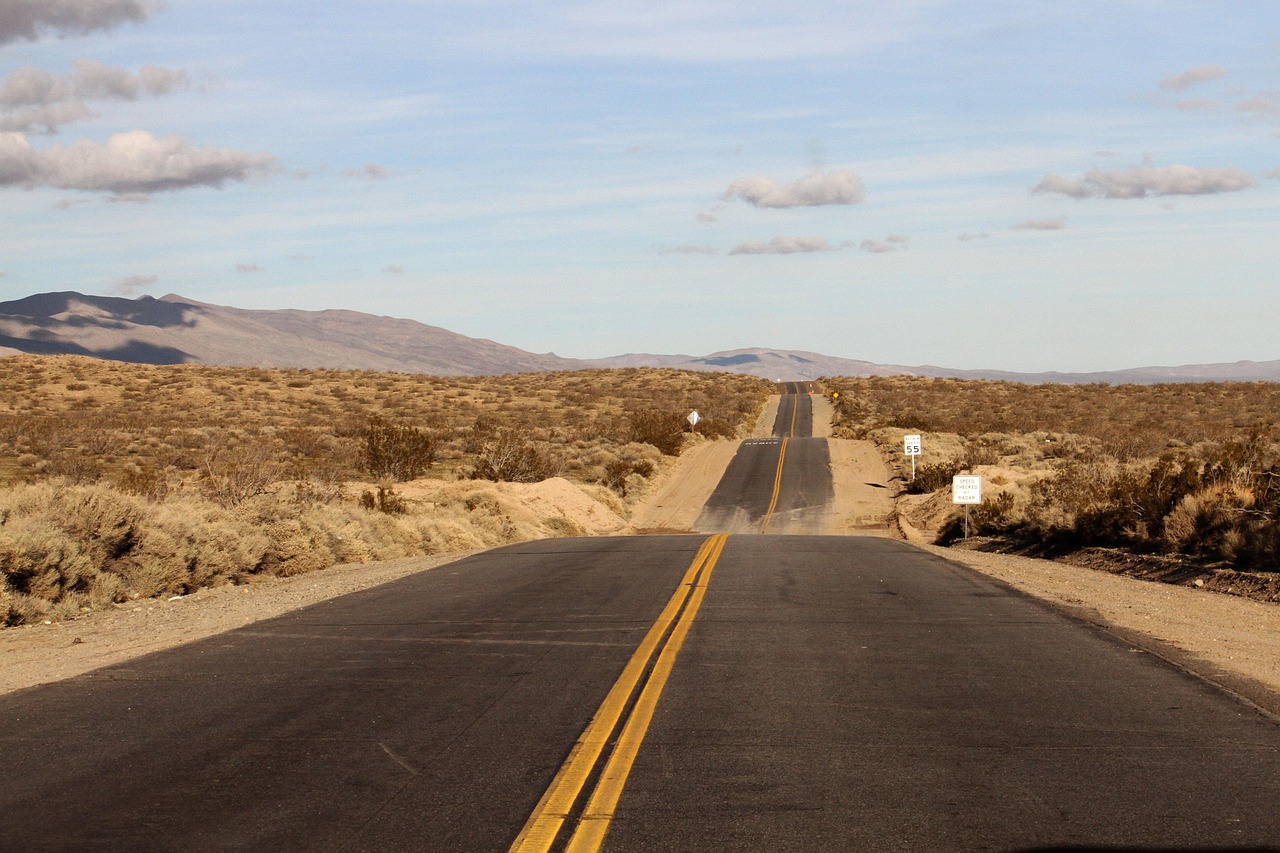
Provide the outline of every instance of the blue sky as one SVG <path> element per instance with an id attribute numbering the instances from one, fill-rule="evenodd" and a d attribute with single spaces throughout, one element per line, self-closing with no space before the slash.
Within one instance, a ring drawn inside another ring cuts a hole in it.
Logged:
<path id="1" fill-rule="evenodd" d="M 1089 370 L 1280 357 L 1280 3 L 1194 0 L 876 0 L 872 2 L 540 2 L 402 0 L 328 4 L 226 0 L 0 0 L 0 300 L 53 290 L 132 296 L 171 293 L 241 308 L 342 308 L 408 318 L 536 351 L 586 358 L 640 351 L 701 354 L 751 345 L 798 349 L 881 362 L 1022 370 Z"/>

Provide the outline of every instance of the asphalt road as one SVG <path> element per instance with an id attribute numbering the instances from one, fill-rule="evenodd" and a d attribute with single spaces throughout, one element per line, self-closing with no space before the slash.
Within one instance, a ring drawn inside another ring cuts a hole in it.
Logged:
<path id="1" fill-rule="evenodd" d="M 773 438 L 744 440 L 692 528 L 704 532 L 816 534 L 824 532 L 833 506 L 834 496 L 829 450 L 825 439 L 813 438 L 813 408 L 807 382 L 780 383 L 779 405 L 773 428 Z"/>
<path id="2" fill-rule="evenodd" d="M 1020 850 L 1117 845 L 1122 849 L 1259 848 L 1280 843 L 1280 725 L 1162 660 L 1056 613 L 981 576 L 890 539 L 732 535 L 695 580 L 689 573 L 719 537 L 685 536 L 555 540 L 504 548 L 211 639 L 69 680 L 0 697 L 0 850 L 115 850 L 500 851 L 510 848 L 565 762 L 664 608 L 696 589 L 659 648 L 672 659 L 608 824 L 603 849 L 618 851 Z M 593 764 L 557 844 L 567 837 L 639 701 L 632 697 Z"/>

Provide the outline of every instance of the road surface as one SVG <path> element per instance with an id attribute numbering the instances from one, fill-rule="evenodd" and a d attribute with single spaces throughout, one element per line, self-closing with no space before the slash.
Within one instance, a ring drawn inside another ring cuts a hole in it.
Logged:
<path id="1" fill-rule="evenodd" d="M 823 533 L 830 524 L 834 500 L 830 454 L 826 439 L 813 438 L 813 406 L 807 383 L 796 382 L 780 384 L 781 395 L 771 438 L 744 440 L 692 528 L 704 532 Z"/>
<path id="2" fill-rule="evenodd" d="M 1055 845 L 1121 845 L 1131 848 L 1275 845 L 1280 833 L 1280 726 L 1158 658 L 1069 620 L 1002 586 L 898 542 L 881 538 L 729 536 L 708 574 L 696 580 L 703 592 L 623 786 L 603 850 L 1024 850 Z M 663 536 L 545 541 L 508 547 L 218 637 L 63 682 L 0 697 L 0 792 L 4 850 L 158 850 L 477 851 L 510 849 L 609 692 L 712 536 Z M 608 754 L 594 764 L 569 813 L 580 814 Z M 614 744 L 628 716 L 606 738 Z"/>

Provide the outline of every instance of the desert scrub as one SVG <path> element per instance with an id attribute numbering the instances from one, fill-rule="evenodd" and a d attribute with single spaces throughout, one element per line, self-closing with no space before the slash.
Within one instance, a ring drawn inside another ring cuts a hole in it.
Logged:
<path id="1" fill-rule="evenodd" d="M 228 506 L 262 492 L 241 464 L 219 469 L 230 448 L 253 448 L 270 455 L 249 465 L 277 469 L 276 478 L 321 477 L 326 480 L 409 479 L 429 473 L 440 478 L 476 465 L 477 457 L 501 430 L 514 430 L 555 446 L 559 462 L 552 468 L 591 483 L 599 474 L 568 454 L 572 442 L 582 440 L 587 453 L 632 442 L 632 413 L 659 411 L 667 426 L 688 429 L 682 418 L 694 407 L 704 416 L 701 434 L 735 435 L 749 429 L 774 385 L 754 377 L 662 369 L 599 370 L 483 377 L 441 377 L 334 370 L 270 370 L 189 365 L 134 365 L 70 356 L 17 356 L 0 360 L 0 385 L 10 392 L 0 398 L 0 464 L 0 485 L 51 478 L 60 471 L 86 482 L 126 483 L 150 493 L 182 491 L 180 484 L 202 479 L 210 497 Z M 434 443 L 413 460 L 406 448 L 370 447 L 366 430 L 379 421 L 398 430 L 414 430 Z M 669 452 L 678 451 L 680 434 L 671 428 L 649 435 Z M 169 480 L 163 489 L 136 481 L 139 470 Z M 76 408 L 79 400 L 94 398 L 93 409 Z M 11 461 L 20 455 L 32 461 L 23 466 Z"/>
<path id="2" fill-rule="evenodd" d="M 837 391 L 835 434 L 875 440 L 899 475 L 906 480 L 900 441 L 905 432 L 921 432 L 926 455 L 911 491 L 946 491 L 949 472 L 992 468 L 1017 482 L 1015 498 L 993 495 L 1008 504 L 981 508 L 976 524 L 981 531 L 1045 553 L 1061 553 L 1092 545 L 1171 555 L 1258 571 L 1280 571 L 1280 447 L 1270 429 L 1280 417 L 1280 383 L 1217 383 L 1141 386 L 1069 386 L 900 378 L 825 380 L 828 392 Z M 954 515 L 940 533 L 945 541 L 956 533 Z"/>
<path id="3" fill-rule="evenodd" d="M 0 490 L 0 573 L 5 625 L 46 616 L 62 617 L 134 597 L 181 594 L 221 582 L 241 582 L 260 574 L 290 575 L 347 562 L 393 558 L 421 552 L 416 530 L 399 528 L 384 515 L 350 507 L 318 503 L 288 494 L 259 495 L 229 509 L 195 494 L 157 504 L 101 484 L 86 486 L 51 481 Z"/>

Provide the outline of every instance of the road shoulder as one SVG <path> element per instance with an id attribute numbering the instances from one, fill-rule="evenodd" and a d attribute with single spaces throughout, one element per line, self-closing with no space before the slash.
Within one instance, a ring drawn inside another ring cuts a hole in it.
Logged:
<path id="1" fill-rule="evenodd" d="M 1280 606 L 1229 595 L 1147 581 L 1047 560 L 946 548 L 915 542 L 918 547 L 999 580 L 1080 619 L 1099 626 L 1145 650 L 1165 657 L 1174 663 L 1245 698 L 1274 715 L 1280 715 Z M 1143 644 L 1144 637 L 1156 641 L 1152 645 Z"/>

